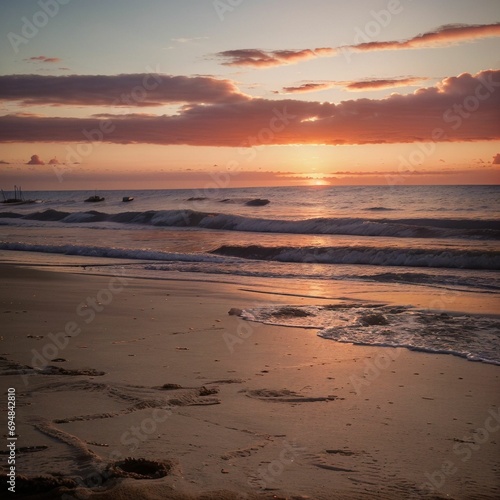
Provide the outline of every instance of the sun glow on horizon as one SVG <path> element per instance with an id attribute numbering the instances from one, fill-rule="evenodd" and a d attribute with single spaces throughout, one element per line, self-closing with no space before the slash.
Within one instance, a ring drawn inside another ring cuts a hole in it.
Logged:
<path id="1" fill-rule="evenodd" d="M 265 11 L 259 2 L 248 2 L 217 15 L 214 2 L 200 2 L 195 10 L 185 2 L 146 2 L 148 9 L 131 0 L 108 0 L 90 8 L 83 2 L 70 2 L 61 9 L 61 16 L 47 24 L 37 42 L 12 41 L 12 21 L 29 18 L 25 2 L 6 2 L 0 21 L 0 33 L 11 42 L 1 45 L 0 96 L 0 174 L 2 185 L 21 183 L 45 189 L 84 188 L 106 183 L 115 187 L 193 188 L 213 183 L 225 187 L 299 185 L 312 186 L 386 184 L 395 176 L 403 184 L 500 184 L 500 130 L 498 126 L 500 69 L 496 50 L 500 36 L 500 3 L 483 0 L 481 10 L 476 4 L 456 9 L 456 0 L 408 2 L 391 17 L 390 26 L 373 16 L 374 0 L 347 3 L 336 0 L 314 0 L 315 9 L 297 0 L 266 2 Z M 298 29 L 279 31 L 273 29 L 285 16 Z M 116 36 L 97 35 L 87 28 L 105 25 Z M 69 32 L 74 43 L 65 43 Z M 222 31 L 220 15 L 226 18 Z"/>
<path id="2" fill-rule="evenodd" d="M 309 180 L 309 184 L 313 186 L 327 186 L 331 184 L 327 181 L 321 178 L 316 178 L 318 179 L 311 179 Z"/>

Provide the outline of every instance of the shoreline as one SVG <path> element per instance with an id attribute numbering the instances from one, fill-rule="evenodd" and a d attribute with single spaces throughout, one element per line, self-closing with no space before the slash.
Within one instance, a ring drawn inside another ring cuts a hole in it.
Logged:
<path id="1" fill-rule="evenodd" d="M 297 281 L 293 279 L 266 277 L 255 277 L 243 275 L 219 274 L 196 272 L 162 271 L 162 276 L 149 276 L 125 274 L 128 278 L 156 281 L 209 283 L 239 287 L 252 287 L 248 291 L 273 297 L 279 296 L 300 299 L 323 299 L 328 300 L 343 299 L 386 303 L 393 305 L 406 305 L 431 311 L 469 314 L 495 317 L 500 316 L 498 312 L 498 300 L 495 293 L 483 291 L 472 291 L 442 288 L 422 283 L 374 282 L 354 280 L 322 281 L 311 279 L 300 284 L 312 288 L 312 293 L 297 293 Z M 0 250 L 0 266 L 7 265 L 64 273 L 81 274 L 88 276 L 115 276 L 116 273 L 105 273 L 102 268 L 123 265 L 123 270 L 128 265 L 150 264 L 156 261 L 147 260 L 71 255 L 24 251 Z M 332 288 L 345 297 L 331 296 Z M 91 267 L 99 267 L 99 271 L 89 272 Z M 276 292 L 276 284 L 280 285 Z M 25 259 L 28 254 L 31 259 Z"/>
<path id="2" fill-rule="evenodd" d="M 423 303 L 433 299 L 422 293 L 394 295 L 390 287 L 360 283 L 355 291 L 341 283 L 330 284 L 327 299 L 321 289 L 295 296 L 277 294 L 256 281 L 241 278 L 239 284 L 208 281 L 152 280 L 66 272 L 42 271 L 2 264 L 0 307 L 5 326 L 1 349 L 5 387 L 16 387 L 19 447 L 45 447 L 35 452 L 20 452 L 17 458 L 16 474 L 30 476 L 63 470 L 68 478 L 84 477 L 89 468 L 101 471 L 110 463 L 130 457 L 171 463 L 170 473 L 158 480 L 108 479 L 102 488 L 93 488 L 91 498 L 113 498 L 140 493 L 140 498 L 195 498 L 203 493 L 226 490 L 212 498 L 293 498 L 402 498 L 494 498 L 499 495 L 500 375 L 498 367 L 445 355 L 414 352 L 403 349 L 344 344 L 319 338 L 313 330 L 252 323 L 227 314 L 230 309 L 259 304 L 316 304 L 348 299 L 385 301 Z M 458 297 L 453 308 L 477 309 L 481 298 Z M 100 310 L 81 306 L 90 298 Z M 483 300 L 481 314 L 494 308 Z M 60 487 L 77 498 L 75 488 Z M 293 292 L 282 284 L 280 293 Z M 37 364 L 35 371 L 25 368 Z"/>

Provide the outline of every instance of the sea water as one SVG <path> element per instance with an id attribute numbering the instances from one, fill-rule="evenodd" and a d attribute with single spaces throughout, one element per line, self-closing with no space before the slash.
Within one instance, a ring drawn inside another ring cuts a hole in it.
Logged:
<path id="1" fill-rule="evenodd" d="M 322 187 L 321 186 L 195 190 L 101 191 L 104 202 L 88 203 L 83 200 L 94 193 L 79 191 L 26 192 L 25 197 L 39 201 L 23 205 L 0 204 L 0 250 L 26 251 L 26 260 L 31 261 L 39 252 L 106 259 L 131 259 L 126 267 L 132 275 L 162 277 L 169 271 L 230 279 L 245 276 L 304 282 L 350 281 L 401 284 L 480 293 L 497 296 L 500 290 L 500 186 L 370 186 Z M 351 328 L 329 330 L 329 322 L 337 321 L 322 311 L 300 318 L 301 323 L 318 324 L 322 337 L 371 344 L 408 345 L 417 349 L 457 353 L 469 358 L 500 362 L 498 323 L 479 324 L 473 342 L 464 343 L 457 332 L 445 338 L 440 328 L 447 323 L 435 318 L 433 330 L 441 333 L 401 338 L 397 336 L 384 344 L 379 336 L 398 331 L 408 322 L 422 326 L 414 312 L 408 310 L 389 316 L 394 326 L 370 325 L 370 335 L 354 321 Z M 350 319 L 373 313 L 367 310 L 349 310 Z M 256 206 L 251 201 L 270 200 L 268 204 Z M 124 196 L 135 197 L 131 203 L 121 202 Z M 253 311 L 255 320 L 268 313 Z M 298 317 L 290 317 L 289 322 L 298 325 Z M 454 328 L 448 321 L 448 332 Z"/>

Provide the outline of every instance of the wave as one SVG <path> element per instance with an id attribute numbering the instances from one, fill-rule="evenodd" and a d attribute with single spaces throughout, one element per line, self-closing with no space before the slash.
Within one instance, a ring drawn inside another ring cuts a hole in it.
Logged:
<path id="1" fill-rule="evenodd" d="M 151 273 L 158 277 L 164 272 L 198 273 L 216 275 L 243 276 L 261 278 L 339 281 L 346 280 L 406 284 L 416 286 L 424 286 L 457 291 L 474 291 L 482 293 L 498 293 L 500 287 L 495 273 L 463 270 L 450 270 L 445 273 L 440 269 L 418 272 L 403 268 L 392 271 L 383 267 L 380 273 L 369 267 L 361 268 L 352 265 L 334 266 L 326 264 L 318 265 L 310 258 L 307 263 L 301 264 L 273 261 L 258 261 L 236 257 L 202 253 L 181 253 L 147 249 L 131 249 L 84 245 L 56 245 L 13 242 L 0 242 L 0 250 L 36 252 L 98 258 L 125 259 L 138 262 L 127 263 L 128 269 L 134 268 L 140 272 L 145 271 L 148 277 Z M 105 266 L 116 265 L 112 263 Z"/>
<path id="2" fill-rule="evenodd" d="M 94 257 L 130 259 L 167 261 L 192 262 L 208 262 L 217 264 L 230 261 L 231 259 L 203 253 L 192 254 L 188 253 L 164 252 L 160 251 L 141 249 L 114 248 L 94 246 L 69 245 L 47 245 L 12 242 L 0 242 L 0 250 L 25 251 Z"/>
<path id="3" fill-rule="evenodd" d="M 210 253 L 220 255 L 250 259 L 285 262 L 328 264 L 343 264 L 418 267 L 449 268 L 495 270 L 500 270 L 500 252 L 475 250 L 388 248 L 357 246 L 325 247 L 267 247 L 256 245 L 244 246 L 223 245 Z"/>
<path id="4" fill-rule="evenodd" d="M 317 218 L 301 220 L 267 219 L 219 213 L 213 213 L 190 210 L 154 210 L 139 212 L 124 212 L 110 214 L 92 210 L 83 212 L 69 212 L 50 209 L 45 211 L 26 214 L 11 212 L 0 212 L 0 218 L 69 223 L 114 222 L 124 224 L 150 225 L 160 227 L 195 227 L 213 230 L 278 233 L 369 236 L 411 238 L 455 238 L 500 240 L 500 220 L 448 219 L 431 219 L 427 218 L 415 219 L 395 219 L 333 218 Z M 384 207 L 373 207 L 373 210 L 379 210 Z"/>
<path id="5" fill-rule="evenodd" d="M 242 262 L 240 259 L 270 261 L 285 263 L 327 264 L 373 265 L 390 267 L 394 266 L 486 270 L 500 270 L 500 254 L 492 251 L 476 251 L 424 249 L 404 249 L 360 247 L 296 247 L 229 246 L 225 245 L 208 253 L 182 253 L 143 249 L 112 248 L 99 246 L 34 244 L 17 242 L 0 242 L 0 250 L 25 251 L 97 257 L 184 262 L 203 262 L 216 264 Z M 380 274 L 378 280 L 385 281 L 421 281 L 421 276 L 402 277 L 393 273 Z M 378 279 L 372 276 L 370 279 Z"/>
<path id="6" fill-rule="evenodd" d="M 297 268 L 293 264 L 281 263 L 269 266 L 254 266 L 251 262 L 237 261 L 219 263 L 215 266 L 207 262 L 175 262 L 145 265 L 144 270 L 159 272 L 182 272 L 268 278 L 288 279 L 342 281 L 346 280 L 401 284 L 431 287 L 453 291 L 473 291 L 483 293 L 499 293 L 500 287 L 493 277 L 483 275 L 460 275 L 460 271 L 447 274 L 441 272 L 433 273 L 403 272 L 399 273 L 389 272 L 366 274 L 360 273 L 351 266 L 341 268 L 319 269 L 316 265 Z"/>
<path id="7" fill-rule="evenodd" d="M 323 306 L 267 306 L 243 310 L 241 318 L 266 324 L 317 329 L 319 337 L 345 343 L 386 347 L 399 347 L 411 350 L 439 354 L 449 354 L 465 358 L 471 361 L 480 361 L 500 366 L 500 352 L 499 319 L 494 317 L 463 315 L 417 310 L 410 307 L 379 304 L 360 305 L 356 304 L 335 304 Z"/>

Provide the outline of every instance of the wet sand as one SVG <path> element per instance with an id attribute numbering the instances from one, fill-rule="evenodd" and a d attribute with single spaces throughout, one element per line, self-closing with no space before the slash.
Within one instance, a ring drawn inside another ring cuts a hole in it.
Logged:
<path id="1" fill-rule="evenodd" d="M 270 282 L 267 288 L 245 281 L 241 285 L 174 280 L 152 280 L 46 271 L 3 265 L 0 269 L 0 313 L 2 322 L 0 376 L 4 398 L 9 387 L 16 391 L 16 480 L 18 496 L 39 486 L 36 498 L 212 498 L 310 498 L 315 499 L 500 498 L 500 367 L 467 361 L 453 356 L 411 352 L 404 349 L 353 346 L 319 338 L 313 329 L 277 327 L 248 322 L 227 313 L 231 309 L 273 304 L 330 304 L 340 300 L 380 301 L 426 307 L 435 299 L 424 286 L 416 296 L 412 290 L 392 285 L 334 284 L 326 298 L 298 289 L 295 296 L 281 294 Z M 479 296 L 457 296 L 447 309 L 472 313 L 493 313 L 497 305 Z M 7 413 L 3 404 L 2 419 L 6 430 Z"/>

